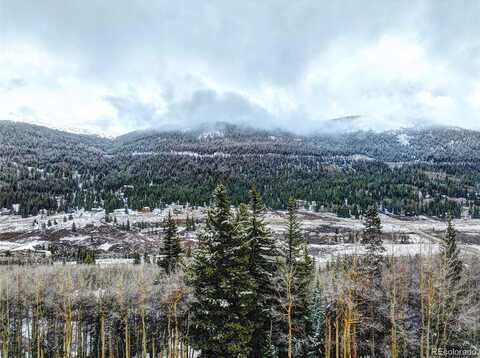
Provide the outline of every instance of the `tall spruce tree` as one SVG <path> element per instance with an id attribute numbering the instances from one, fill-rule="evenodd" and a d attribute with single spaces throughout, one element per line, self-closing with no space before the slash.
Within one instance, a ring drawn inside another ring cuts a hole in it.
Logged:
<path id="1" fill-rule="evenodd" d="M 376 207 L 373 207 L 367 210 L 364 220 L 364 225 L 363 236 L 361 242 L 362 244 L 367 246 L 367 250 L 372 253 L 380 253 L 384 251 L 383 242 L 381 236 L 381 228 L 382 230 L 381 221 L 378 211 Z"/>
<path id="2" fill-rule="evenodd" d="M 266 342 L 269 338 L 271 329 L 273 299 L 275 295 L 274 276 L 277 269 L 276 262 L 278 255 L 278 251 L 271 233 L 267 227 L 264 218 L 265 208 L 260 195 L 255 186 L 251 186 L 249 207 L 241 206 L 239 212 L 238 229 L 241 235 L 244 235 L 244 241 L 248 244 L 249 254 L 249 274 L 255 283 L 254 298 L 254 304 L 248 318 L 254 325 L 254 329 L 252 337 L 252 350 L 249 357 L 263 357 L 265 353 Z"/>
<path id="3" fill-rule="evenodd" d="M 359 334 L 360 338 L 358 348 L 360 355 L 369 355 L 374 357 L 382 355 L 381 348 L 386 336 L 384 332 L 388 330 L 388 315 L 381 309 L 382 297 L 386 297 L 386 293 L 382 284 L 382 273 L 384 266 L 384 256 L 382 255 L 385 250 L 383 245 L 381 220 L 378 211 L 375 206 L 367 210 L 364 220 L 364 229 L 362 234 L 361 243 L 366 249 L 366 253 L 362 261 L 361 271 L 363 275 L 363 285 L 356 293 L 359 302 L 358 309 L 362 319 L 362 325 Z"/>
<path id="4" fill-rule="evenodd" d="M 438 308 L 439 313 L 438 326 L 438 348 L 448 349 L 453 348 L 459 348 L 461 345 L 461 333 L 457 330 L 451 330 L 451 327 L 459 327 L 458 321 L 462 301 L 462 297 L 464 293 L 462 280 L 463 264 L 460 258 L 460 252 L 457 246 L 456 239 L 456 233 L 451 216 L 449 216 L 447 227 L 442 244 L 441 254 L 444 284 L 443 285 L 443 300 Z"/>
<path id="5" fill-rule="evenodd" d="M 178 237 L 176 221 L 169 210 L 168 214 L 163 223 L 165 236 L 163 240 L 163 246 L 161 252 L 161 257 L 158 262 L 160 267 L 162 267 L 165 271 L 168 274 L 175 271 L 180 260 L 182 252 L 182 249 L 179 236 Z"/>
<path id="6" fill-rule="evenodd" d="M 302 253 L 303 246 L 306 242 L 304 241 L 300 223 L 297 214 L 296 200 L 293 198 L 289 198 L 288 203 L 287 233 L 286 240 L 286 245 L 285 257 L 287 265 L 294 265 L 297 258 Z"/>
<path id="7" fill-rule="evenodd" d="M 383 258 L 382 254 L 385 250 L 383 243 L 381 229 L 382 229 L 381 222 L 378 211 L 375 206 L 367 210 L 364 220 L 364 228 L 361 240 L 361 244 L 366 247 L 365 265 L 364 269 L 369 272 L 378 276 L 381 270 L 383 262 Z"/>
<path id="8" fill-rule="evenodd" d="M 199 236 L 199 247 L 195 254 L 190 273 L 194 297 L 191 309 L 193 314 L 192 331 L 193 343 L 196 348 L 200 350 L 202 357 L 239 357 L 248 355 L 251 349 L 251 339 L 254 326 L 248 317 L 252 308 L 254 296 L 255 284 L 248 273 L 249 255 L 248 246 L 242 240 L 242 235 L 237 235 L 226 190 L 222 184 L 216 188 L 214 195 L 214 206 L 208 211 L 205 231 Z"/>
<path id="9" fill-rule="evenodd" d="M 460 282 L 463 268 L 463 264 L 459 256 L 459 250 L 457 246 L 456 239 L 456 232 L 450 216 L 448 219 L 447 229 L 443 240 L 442 247 L 442 254 L 443 264 L 446 269 L 446 277 L 450 289 L 455 290 Z"/>

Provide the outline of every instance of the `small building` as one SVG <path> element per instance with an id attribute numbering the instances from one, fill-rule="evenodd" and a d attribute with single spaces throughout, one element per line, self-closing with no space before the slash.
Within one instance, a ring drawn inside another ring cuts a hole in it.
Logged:
<path id="1" fill-rule="evenodd" d="M 184 212 L 184 206 L 179 204 L 171 204 L 166 207 L 168 213 L 168 210 L 171 210 L 173 214 L 180 214 Z"/>
<path id="2" fill-rule="evenodd" d="M 11 214 L 11 210 L 6 208 L 1 208 L 0 211 L 0 215 L 9 215 Z"/>
<path id="3" fill-rule="evenodd" d="M 159 208 L 155 208 L 153 211 L 154 214 L 157 215 L 163 215 L 163 210 Z"/>
<path id="4" fill-rule="evenodd" d="M 17 214 L 20 212 L 20 204 L 12 204 L 12 208 L 14 213 Z"/>
<path id="5" fill-rule="evenodd" d="M 297 208 L 300 210 L 308 210 L 308 202 L 304 200 L 297 200 L 296 203 Z"/>

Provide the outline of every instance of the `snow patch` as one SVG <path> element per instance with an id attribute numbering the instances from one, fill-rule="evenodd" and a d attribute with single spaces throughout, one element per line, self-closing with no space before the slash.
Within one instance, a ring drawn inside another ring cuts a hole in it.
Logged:
<path id="1" fill-rule="evenodd" d="M 224 132 L 219 130 L 215 130 L 213 131 L 206 131 L 199 135 L 198 139 L 206 139 L 220 137 L 224 137 Z"/>
<path id="2" fill-rule="evenodd" d="M 109 249 L 114 245 L 109 243 L 103 243 L 105 244 L 101 244 L 98 248 L 100 250 L 105 251 L 109 251 Z"/>
<path id="3" fill-rule="evenodd" d="M 76 242 L 83 241 L 89 238 L 89 236 L 72 236 L 68 237 L 64 237 L 59 240 L 63 241 Z"/>
<path id="4" fill-rule="evenodd" d="M 398 142 L 402 145 L 405 146 L 409 146 L 410 144 L 411 137 L 406 134 L 402 133 L 404 134 L 399 134 L 397 137 Z"/>

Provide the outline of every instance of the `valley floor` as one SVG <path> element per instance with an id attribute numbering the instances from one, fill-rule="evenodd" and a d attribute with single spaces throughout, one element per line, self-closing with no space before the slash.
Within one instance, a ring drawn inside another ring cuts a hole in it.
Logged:
<path id="1" fill-rule="evenodd" d="M 106 222 L 104 211 L 80 211 L 66 215 L 62 214 L 24 218 L 12 215 L 0 216 L 0 254 L 8 251 L 10 254 L 34 252 L 43 255 L 47 254 L 52 246 L 73 251 L 79 248 L 95 250 L 105 263 L 128 262 L 123 259 L 134 252 L 156 254 L 161 246 L 161 224 L 167 212 L 172 211 L 179 225 L 179 231 L 186 245 L 196 245 L 198 232 L 202 229 L 206 212 L 206 208 L 183 208 L 179 206 L 171 206 L 163 210 L 155 210 L 151 212 L 142 212 L 118 210 L 110 216 L 110 222 Z M 362 221 L 352 218 L 339 218 L 334 213 L 299 210 L 299 217 L 302 227 L 310 245 L 310 253 L 316 258 L 318 263 L 324 263 L 338 256 L 355 253 L 362 254 L 363 248 L 358 244 L 359 234 L 363 228 Z M 425 255 L 438 253 L 440 242 L 446 228 L 446 222 L 428 217 L 409 218 L 381 215 L 383 236 L 387 255 L 399 256 L 421 254 Z M 455 219 L 454 222 L 460 247 L 464 253 L 480 255 L 480 219 Z M 286 211 L 269 211 L 266 215 L 266 220 L 275 237 L 282 239 L 286 226 Z M 187 232 L 185 224 L 188 216 L 194 217 L 197 224 L 195 230 Z M 130 230 L 124 229 L 128 223 Z"/>

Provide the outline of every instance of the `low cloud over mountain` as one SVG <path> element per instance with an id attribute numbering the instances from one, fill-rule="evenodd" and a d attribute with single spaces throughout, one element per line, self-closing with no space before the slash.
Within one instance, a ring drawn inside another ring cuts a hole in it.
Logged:
<path id="1" fill-rule="evenodd" d="M 25 0 L 5 0 L 0 11 L 3 55 L 0 60 L 0 118 L 45 123 L 53 126 L 76 127 L 111 135 L 121 134 L 135 129 L 194 126 L 198 123 L 222 121 L 266 127 L 278 127 L 303 132 L 318 128 L 333 130 L 331 118 L 360 115 L 354 125 L 375 129 L 388 129 L 421 123 L 453 125 L 478 129 L 478 115 L 480 107 L 480 31 L 476 20 L 480 11 L 479 2 L 470 1 L 461 3 L 431 1 L 405 2 L 370 1 L 366 2 L 271 1 L 251 2 L 183 1 L 179 2 L 159 1 L 85 1 L 80 4 L 55 0 L 33 2 Z"/>

